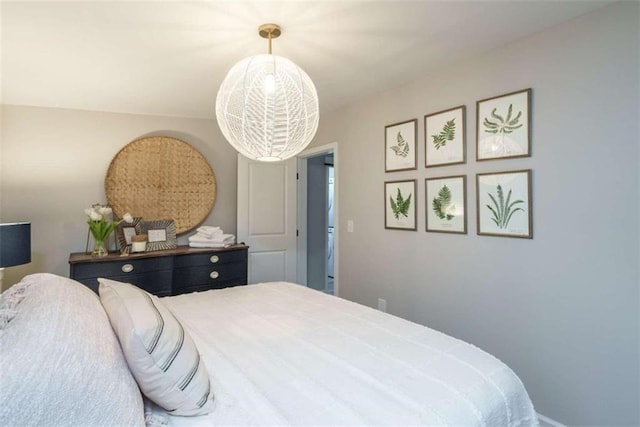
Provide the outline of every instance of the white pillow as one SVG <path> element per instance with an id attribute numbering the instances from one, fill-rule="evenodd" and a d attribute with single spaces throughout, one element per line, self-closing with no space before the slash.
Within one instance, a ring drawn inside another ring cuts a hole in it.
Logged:
<path id="1" fill-rule="evenodd" d="M 0 426 L 144 426 L 144 411 L 141 393 L 128 367 L 110 323 L 97 295 L 87 287 L 70 279 L 50 274 L 41 273 L 27 276 L 11 288 L 14 297 L 20 290 L 21 302 L 15 306 L 16 314 L 0 334 Z"/>
<path id="2" fill-rule="evenodd" d="M 158 298 L 133 285 L 100 278 L 99 290 L 100 298 L 118 338 L 129 367 L 141 390 L 150 399 L 173 415 L 194 416 L 209 413 L 213 407 L 209 376 L 193 341 L 181 324 Z"/>

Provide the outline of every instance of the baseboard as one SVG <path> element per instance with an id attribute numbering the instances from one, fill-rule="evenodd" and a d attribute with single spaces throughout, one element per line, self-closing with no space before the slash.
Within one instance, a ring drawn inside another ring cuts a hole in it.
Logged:
<path id="1" fill-rule="evenodd" d="M 567 427 L 567 426 L 561 423 L 543 415 L 537 412 L 537 416 L 540 424 L 540 427 Z"/>

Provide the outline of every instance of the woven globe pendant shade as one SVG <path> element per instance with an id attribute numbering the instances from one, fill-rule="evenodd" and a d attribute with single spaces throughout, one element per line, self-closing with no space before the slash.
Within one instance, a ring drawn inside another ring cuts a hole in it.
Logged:
<path id="1" fill-rule="evenodd" d="M 317 92 L 313 83 L 307 74 L 289 59 L 270 54 L 260 54 L 243 59 L 231 68 L 222 83 L 216 98 L 216 115 L 219 126 L 226 139 L 238 152 L 251 159 L 262 161 L 278 161 L 290 158 L 302 151 L 311 141 L 317 130 L 319 117 Z"/>

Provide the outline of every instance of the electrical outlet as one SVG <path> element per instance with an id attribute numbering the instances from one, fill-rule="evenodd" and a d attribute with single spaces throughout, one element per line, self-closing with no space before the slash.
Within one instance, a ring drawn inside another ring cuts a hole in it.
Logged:
<path id="1" fill-rule="evenodd" d="M 378 301 L 378 309 L 383 312 L 386 312 L 386 300 L 381 298 L 379 298 Z"/>

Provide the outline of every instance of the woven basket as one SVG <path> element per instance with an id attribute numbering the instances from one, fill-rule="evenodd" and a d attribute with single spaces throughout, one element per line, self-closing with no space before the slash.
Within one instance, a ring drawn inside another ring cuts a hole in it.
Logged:
<path id="1" fill-rule="evenodd" d="M 105 190 L 107 199 L 115 214 L 120 217 L 128 212 L 137 217 L 142 217 L 146 220 L 155 220 L 174 219 L 177 234 L 184 233 L 196 227 L 204 221 L 214 206 L 216 194 L 216 180 L 212 169 L 202 154 L 185 142 L 171 137 L 156 136 L 137 139 L 127 145 L 119 151 L 110 163 L 105 180 Z"/>

